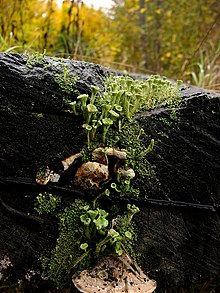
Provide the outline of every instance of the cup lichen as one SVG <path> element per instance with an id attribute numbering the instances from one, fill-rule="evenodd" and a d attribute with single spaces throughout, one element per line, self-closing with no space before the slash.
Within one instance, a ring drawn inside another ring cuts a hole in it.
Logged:
<path id="1" fill-rule="evenodd" d="M 97 86 L 91 85 L 91 96 L 84 94 L 79 95 L 75 100 L 69 101 L 69 105 L 74 115 L 83 115 L 84 121 L 82 127 L 85 131 L 87 136 L 87 143 L 82 151 L 84 162 L 90 161 L 94 155 L 94 150 L 105 150 L 103 160 L 108 163 L 111 159 L 107 154 L 108 149 L 123 150 L 126 154 L 126 159 L 118 168 L 119 172 L 111 181 L 105 190 L 101 190 L 93 202 L 76 199 L 72 204 L 57 215 L 59 222 L 59 235 L 56 246 L 49 257 L 45 257 L 42 262 L 46 276 L 53 280 L 58 287 L 66 286 L 70 279 L 69 277 L 74 271 L 88 268 L 94 260 L 96 261 L 102 256 L 113 252 L 120 256 L 125 251 L 133 255 L 134 244 L 137 237 L 137 233 L 133 221 L 134 215 L 140 211 L 137 206 L 129 204 L 125 213 L 118 206 L 116 214 L 110 207 L 104 209 L 99 199 L 104 196 L 109 197 L 113 192 L 119 196 L 139 196 L 139 190 L 131 185 L 136 174 L 140 176 L 149 176 L 149 164 L 147 160 L 147 154 L 152 151 L 154 144 L 154 139 L 148 139 L 148 146 L 146 146 L 146 139 L 144 131 L 135 119 L 135 113 L 164 106 L 175 112 L 181 101 L 179 93 L 180 82 L 172 83 L 165 78 L 154 75 L 143 81 L 137 80 L 127 76 L 110 76 L 106 79 L 103 94 Z M 64 93 L 73 93 L 75 83 L 77 79 L 69 73 L 68 69 L 64 68 L 63 74 L 56 75 L 56 79 Z"/>

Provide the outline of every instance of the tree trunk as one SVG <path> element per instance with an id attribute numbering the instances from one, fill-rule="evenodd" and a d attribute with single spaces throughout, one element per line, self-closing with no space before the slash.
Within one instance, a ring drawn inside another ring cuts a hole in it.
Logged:
<path id="1" fill-rule="evenodd" d="M 178 111 L 178 119 L 173 121 L 169 117 L 169 111 L 163 108 L 137 114 L 136 118 L 145 130 L 147 146 L 151 138 L 155 138 L 155 146 L 149 157 L 149 162 L 155 166 L 158 182 L 138 182 L 140 189 L 140 197 L 133 201 L 141 207 L 141 212 L 136 218 L 139 231 L 137 251 L 142 255 L 142 267 L 145 272 L 150 271 L 150 276 L 157 280 L 159 287 L 168 288 L 175 285 L 183 286 L 209 281 L 213 283 L 219 281 L 220 271 L 220 222 L 219 218 L 220 198 L 220 96 L 194 87 L 183 86 L 181 92 L 184 101 L 183 105 Z M 36 172 L 40 167 L 55 164 L 62 159 L 80 151 L 86 139 L 81 129 L 82 119 L 65 112 L 65 100 L 76 92 L 64 93 L 55 80 L 56 74 L 60 74 L 67 67 L 71 73 L 79 77 L 75 88 L 81 93 L 90 93 L 90 85 L 96 85 L 103 89 L 103 82 L 111 70 L 94 64 L 76 61 L 54 59 L 40 56 L 31 58 L 23 55 L 0 53 L 0 78 L 1 82 L 0 95 L 0 122 L 1 139 L 0 158 L 0 183 L 1 187 L 0 200 L 0 278 L 4 285 L 15 284 L 18 280 L 26 278 L 25 292 L 47 292 L 49 282 L 35 278 L 40 266 L 38 260 L 43 251 L 49 251 L 57 238 L 56 223 L 51 217 L 40 218 L 34 210 L 35 198 L 39 191 L 48 190 L 56 191 L 68 200 L 78 195 L 73 191 L 67 190 L 62 184 L 40 188 L 35 182 Z M 36 273 L 28 284 L 28 274 L 33 276 L 32 270 Z M 132 200 L 124 198 L 119 204 Z M 32 286 L 38 286 L 36 291 L 29 291 L 34 290 Z"/>

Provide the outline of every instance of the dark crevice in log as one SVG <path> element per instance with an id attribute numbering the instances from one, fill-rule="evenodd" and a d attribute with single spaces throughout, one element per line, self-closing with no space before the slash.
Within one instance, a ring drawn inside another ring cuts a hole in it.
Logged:
<path id="1" fill-rule="evenodd" d="M 28 214 L 30 213 L 25 213 L 17 210 L 8 205 L 4 200 L 4 196 L 3 193 L 0 193 L 0 204 L 4 209 L 5 210 L 10 214 L 15 217 L 25 220 L 29 222 L 31 222 L 42 225 L 44 224 L 44 220 L 42 218 L 35 216 Z"/>
<path id="2" fill-rule="evenodd" d="M 137 197 L 136 198 L 130 197 L 128 198 L 115 195 L 111 195 L 107 197 L 105 195 L 105 200 L 109 200 L 115 202 L 121 202 L 139 204 L 149 207 L 171 208 L 183 210 L 199 210 L 203 211 L 216 212 L 220 210 L 220 205 L 216 204 L 217 205 L 210 205 L 194 203 L 176 201 L 168 200 L 160 200 L 147 198 Z M 53 184 L 46 186 L 40 186 L 34 182 L 34 180 L 22 178 L 15 178 L 17 179 L 9 178 L 0 179 L 0 185 L 7 189 L 12 189 L 18 187 L 25 189 L 28 188 L 40 191 L 54 192 L 64 196 L 69 195 L 73 196 L 74 198 L 78 197 L 88 199 L 94 199 L 98 195 L 93 193 L 86 191 L 77 190 L 72 188 L 64 187 Z M 0 197 L 1 201 L 2 199 L 1 195 Z M 9 212 L 11 210 L 7 209 Z"/>

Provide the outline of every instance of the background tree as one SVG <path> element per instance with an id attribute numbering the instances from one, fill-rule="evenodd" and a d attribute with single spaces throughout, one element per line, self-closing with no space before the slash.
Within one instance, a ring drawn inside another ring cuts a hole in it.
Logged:
<path id="1" fill-rule="evenodd" d="M 220 84 L 219 75 L 220 69 L 220 44 L 219 39 L 220 27 L 220 2 L 216 0 L 181 0 L 177 1 L 173 0 L 165 1 L 157 0 L 153 1 L 147 0 L 113 0 L 113 5 L 110 11 L 99 10 L 86 6 L 82 0 L 64 0 L 61 8 L 57 6 L 57 0 L 0 0 L 0 50 L 16 50 L 20 52 L 42 52 L 46 49 L 48 55 L 69 56 L 75 59 L 97 62 L 105 65 L 134 72 L 157 73 L 171 77 L 194 81 L 198 85 L 218 88 Z"/>
<path id="2" fill-rule="evenodd" d="M 218 42 L 214 36 L 219 30 L 219 20 L 215 19 L 220 16 L 217 8 L 220 4 L 213 0 L 209 1 L 205 0 L 198 1 L 196 0 L 188 1 L 184 0 L 176 1 L 171 0 L 167 1 L 129 0 L 114 0 L 115 4 L 112 9 L 114 19 L 115 31 L 120 27 L 119 34 L 119 39 L 120 43 L 118 52 L 116 57 L 119 62 L 125 60 L 137 67 L 167 74 L 176 77 L 182 75 L 182 69 L 187 61 L 194 63 L 198 56 L 193 56 L 196 49 L 214 22 L 216 22 L 212 32 L 211 39 L 216 42 L 215 46 L 218 46 Z M 205 48 L 206 44 L 202 47 Z"/>

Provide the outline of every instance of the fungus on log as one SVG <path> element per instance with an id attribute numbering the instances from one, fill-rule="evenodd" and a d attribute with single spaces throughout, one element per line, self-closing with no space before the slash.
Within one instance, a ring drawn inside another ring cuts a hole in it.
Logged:
<path id="1" fill-rule="evenodd" d="M 84 145 L 85 135 L 82 129 L 82 117 L 69 114 L 64 101 L 73 96 L 77 97 L 77 92 L 81 94 L 91 94 L 90 86 L 95 85 L 102 89 L 104 80 L 112 70 L 90 63 L 45 57 L 40 62 L 25 55 L 0 53 L 0 115 L 1 146 L 0 151 L 0 183 L 1 187 L 0 200 L 0 278 L 4 285 L 15 283 L 34 271 L 30 284 L 36 284 L 45 291 L 49 283 L 35 278 L 40 267 L 38 260 L 43 251 L 49 250 L 57 236 L 54 227 L 56 223 L 49 217 L 45 217 L 43 221 L 39 220 L 34 209 L 35 196 L 42 190 L 52 190 L 65 195 L 66 201 L 70 201 L 72 196 L 78 196 L 80 192 L 65 188 L 65 177 L 59 185 L 38 186 L 35 181 L 36 172 L 43 166 L 52 166 L 55 173 L 62 167 L 61 161 L 79 152 Z M 109 200 L 122 204 L 126 201 L 133 201 L 141 206 L 141 213 L 136 217 L 139 233 L 138 253 L 142 256 L 141 267 L 155 279 L 160 287 L 179 286 L 219 280 L 220 272 L 220 221 L 219 217 L 220 201 L 220 95 L 194 87 L 183 85 L 181 91 L 184 102 L 178 111 L 178 119 L 170 120 L 169 111 L 163 108 L 138 113 L 135 118 L 147 134 L 146 147 L 151 139 L 155 139 L 155 147 L 149 155 L 149 162 L 154 165 L 158 182 L 139 181 L 140 196 L 136 199 L 109 197 Z M 75 82 L 75 88 L 65 88 L 65 82 L 61 83 L 59 78 L 63 67 L 67 66 L 72 75 L 79 77 Z M 27 281 L 25 289 L 31 288 Z"/>
<path id="2" fill-rule="evenodd" d="M 156 283 L 154 280 L 150 280 L 139 268 L 132 268 L 132 262 L 126 254 L 121 255 L 123 256 L 117 257 L 112 255 L 100 260 L 98 264 L 91 270 L 83 270 L 80 274 L 73 277 L 73 282 L 78 290 L 83 293 L 89 293 L 98 292 L 103 293 L 107 292 L 112 293 L 124 293 L 128 292 L 137 293 L 152 293 L 156 288 Z"/>

